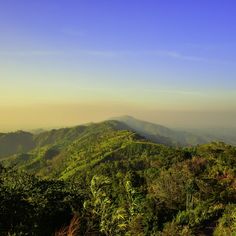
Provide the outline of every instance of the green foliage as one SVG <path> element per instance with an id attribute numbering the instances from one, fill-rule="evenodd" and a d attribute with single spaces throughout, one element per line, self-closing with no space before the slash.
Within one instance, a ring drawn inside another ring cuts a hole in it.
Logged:
<path id="1" fill-rule="evenodd" d="M 120 235 L 124 233 L 127 228 L 127 215 L 126 211 L 123 207 L 119 207 L 114 204 L 110 199 L 109 194 L 109 188 L 111 183 L 108 177 L 102 176 L 94 176 L 91 181 L 91 185 L 90 187 L 92 195 L 91 200 L 84 203 L 84 208 L 89 212 L 91 216 L 89 220 L 93 219 L 97 217 L 99 223 L 99 227 L 100 231 L 106 235 Z M 91 226 L 94 223 L 90 223 Z"/>
<path id="2" fill-rule="evenodd" d="M 225 210 L 222 216 L 218 221 L 218 223 L 214 231 L 214 236 L 235 236 L 236 234 L 236 205 L 234 204 L 230 205 L 228 205 L 225 209 Z"/>
<path id="3" fill-rule="evenodd" d="M 90 125 L 41 133 L 35 139 L 37 147 L 26 153 L 19 154 L 4 161 L 5 167 L 0 166 L 0 223 L 1 235 L 51 235 L 63 227 L 68 229 L 71 218 L 76 215 L 78 222 L 78 235 L 213 235 L 235 235 L 236 169 L 236 148 L 222 143 L 213 143 L 186 148 L 176 148 L 154 143 L 141 137 L 121 123 L 113 121 Z"/>
<path id="4" fill-rule="evenodd" d="M 2 168 L 0 176 L 0 234 L 3 235 L 13 234 L 20 235 L 50 235 L 58 228 L 62 226 L 69 221 L 73 213 L 74 207 L 74 202 L 76 202 L 77 208 L 82 205 L 82 198 L 77 188 L 76 193 L 71 189 L 70 184 L 67 184 L 61 181 L 51 180 L 42 180 L 30 175 L 23 173 L 19 173 L 12 170 Z"/>

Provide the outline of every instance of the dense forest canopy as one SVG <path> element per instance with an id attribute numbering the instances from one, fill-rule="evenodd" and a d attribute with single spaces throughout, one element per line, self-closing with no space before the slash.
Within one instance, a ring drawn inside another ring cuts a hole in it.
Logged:
<path id="1" fill-rule="evenodd" d="M 234 235 L 236 230 L 236 147 L 220 142 L 215 142 L 194 146 L 169 146 L 157 143 L 145 138 L 124 123 L 116 121 L 107 121 L 101 123 L 49 131 L 34 136 L 34 146 L 29 150 L 15 150 L 16 154 L 4 158 L 0 167 L 0 227 L 1 235 L 147 235 Z"/>

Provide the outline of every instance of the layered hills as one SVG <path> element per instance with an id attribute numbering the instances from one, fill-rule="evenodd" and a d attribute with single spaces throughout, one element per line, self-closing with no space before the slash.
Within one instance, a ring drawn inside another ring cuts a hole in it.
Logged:
<path id="1" fill-rule="evenodd" d="M 156 124 L 139 120 L 129 116 L 125 116 L 115 118 L 99 123 L 94 123 L 86 125 L 81 125 L 69 128 L 54 129 L 33 134 L 28 132 L 20 131 L 13 133 L 0 134 L 0 158 L 7 159 L 6 163 L 14 164 L 27 170 L 31 170 L 44 175 L 69 177 L 78 170 L 89 164 L 89 162 L 91 166 L 100 161 L 95 157 L 99 156 L 102 160 L 105 156 L 108 160 L 115 152 L 120 152 L 140 141 L 149 145 L 161 144 L 174 147 L 181 147 L 194 146 L 212 141 L 215 139 L 204 136 L 192 134 L 191 132 L 178 131 Z"/>
<path id="2" fill-rule="evenodd" d="M 76 177 L 85 170 L 94 169 L 102 163 L 121 161 L 122 162 L 133 160 L 141 163 L 146 156 L 156 156 L 163 152 L 163 159 L 166 154 L 176 156 L 176 149 L 173 147 L 191 146 L 209 141 L 191 133 L 175 131 L 163 126 L 143 121 L 138 120 L 129 116 L 117 118 L 99 123 L 95 123 L 68 128 L 55 129 L 37 134 L 33 135 L 29 133 L 18 132 L 17 135 L 21 135 L 21 139 L 18 140 L 18 146 L 14 143 L 14 147 L 21 147 L 21 149 L 13 149 L 8 154 L 9 157 L 4 160 L 4 166 L 14 166 L 19 169 L 42 176 L 64 179 L 68 179 Z M 15 137 L 11 134 L 9 135 Z"/>
<path id="3" fill-rule="evenodd" d="M 122 121 L 112 120 L 69 128 L 56 129 L 33 135 L 29 134 L 32 146 L 27 149 L 17 149 L 14 155 L 7 154 L 0 165 L 0 219 L 0 235 L 7 235 L 43 235 L 70 235 L 69 233 L 61 234 L 74 227 L 76 235 L 158 235 L 162 236 L 171 235 L 223 235 L 231 235 L 235 232 L 236 172 L 236 147 L 220 142 L 215 142 L 193 146 L 189 144 L 188 133 L 181 134 L 165 127 L 145 122 L 139 121 L 129 117 L 123 117 Z M 15 147 L 18 143 L 25 144 L 22 140 L 17 140 Z M 180 137 L 185 138 L 182 142 Z M 199 139 L 196 143 L 203 141 Z"/>
<path id="4" fill-rule="evenodd" d="M 55 129 L 48 131 L 35 132 L 33 133 L 28 132 L 20 131 L 9 133 L 0 133 L 0 158 L 4 158 L 18 153 L 24 153 L 29 151 L 37 147 L 41 147 L 47 145 L 66 143 L 70 143 L 85 133 L 92 130 L 99 129 L 96 131 L 99 131 L 101 125 L 99 124 L 81 125 L 75 127 L 67 128 Z M 162 144 L 170 146 L 191 146 L 206 143 L 212 141 L 226 141 L 229 143 L 233 144 L 234 141 L 228 142 L 229 140 L 233 140 L 231 134 L 229 138 L 226 133 L 222 138 L 215 136 L 211 136 L 204 134 L 201 135 L 200 133 L 196 134 L 192 132 L 179 131 L 171 129 L 167 127 L 161 125 L 139 120 L 134 118 L 130 116 L 124 116 L 120 117 L 116 117 L 109 121 L 104 122 L 111 123 L 116 121 L 116 130 L 128 130 L 136 133 L 155 143 Z"/>
<path id="5" fill-rule="evenodd" d="M 16 154 L 4 162 L 8 166 L 13 165 L 20 169 L 23 169 L 42 176 L 62 178 L 65 179 L 73 177 L 85 169 L 93 168 L 101 163 L 122 159 L 122 160 L 133 159 L 137 156 L 141 156 L 148 151 L 152 150 L 152 152 L 156 153 L 160 152 L 160 148 L 165 149 L 162 146 L 151 142 L 147 140 L 133 131 L 126 125 L 118 121 L 107 121 L 96 124 L 92 124 L 85 126 L 79 126 L 72 128 L 54 130 L 42 133 L 36 136 L 34 140 L 37 147 L 26 153 Z"/>

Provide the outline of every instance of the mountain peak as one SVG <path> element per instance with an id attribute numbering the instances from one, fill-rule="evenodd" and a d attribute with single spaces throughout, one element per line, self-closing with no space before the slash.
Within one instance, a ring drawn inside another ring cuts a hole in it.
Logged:
<path id="1" fill-rule="evenodd" d="M 122 116 L 114 118 L 114 119 L 124 123 L 125 124 L 133 130 L 146 138 L 158 143 L 169 145 L 179 145 L 183 146 L 188 145 L 192 145 L 201 144 L 208 141 L 201 137 L 200 136 L 191 134 L 191 133 L 173 130 L 161 125 L 146 121 L 140 120 L 128 115 L 124 115 L 126 116 Z"/>

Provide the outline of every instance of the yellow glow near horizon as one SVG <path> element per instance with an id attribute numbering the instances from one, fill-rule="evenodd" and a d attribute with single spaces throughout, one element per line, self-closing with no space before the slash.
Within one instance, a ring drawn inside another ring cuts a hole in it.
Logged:
<path id="1" fill-rule="evenodd" d="M 235 127 L 235 118 L 236 113 L 231 111 L 188 111 L 152 109 L 137 106 L 114 103 L 106 104 L 97 103 L 85 104 L 73 104 L 35 105 L 8 107 L 0 107 L 0 132 L 19 130 L 20 129 L 27 130 L 39 128 L 55 128 L 72 126 L 90 122 L 97 122 L 118 116 L 126 115 L 130 115 L 135 117 L 141 119 L 153 122 L 172 127 L 184 127 L 188 128 L 207 127 Z"/>
<path id="2" fill-rule="evenodd" d="M 214 89 L 190 89 L 184 88 L 179 89 L 170 85 L 161 86 L 161 82 L 151 85 L 140 84 L 135 82 L 134 75 L 130 77 L 130 81 L 114 82 L 113 80 L 109 82 L 108 77 L 103 78 L 101 74 L 94 75 L 89 73 L 57 73 L 44 70 L 42 74 L 38 73 L 32 69 L 28 71 L 16 66 L 14 71 L 6 66 L 0 72 L 0 76 L 2 78 L 0 89 L 0 130 L 4 131 L 11 130 L 69 126 L 94 121 L 94 122 L 104 120 L 114 116 L 131 115 L 146 120 L 155 122 L 163 125 L 196 127 L 199 126 L 234 126 L 234 120 L 236 112 L 236 96 L 234 90 Z"/>

